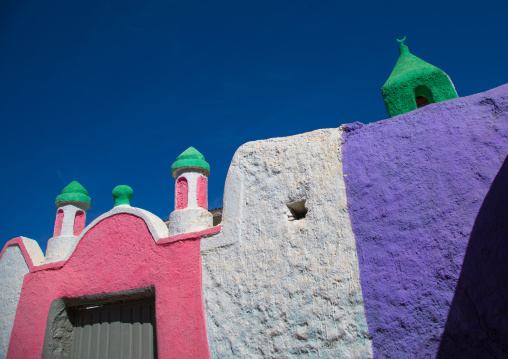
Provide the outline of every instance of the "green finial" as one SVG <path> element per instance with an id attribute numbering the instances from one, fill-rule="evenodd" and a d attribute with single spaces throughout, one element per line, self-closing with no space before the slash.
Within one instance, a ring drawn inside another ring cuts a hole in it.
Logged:
<path id="1" fill-rule="evenodd" d="M 402 44 L 400 45 L 405 45 L 402 43 L 406 40 L 406 36 L 404 36 L 404 38 L 400 40 L 398 39 L 396 40 L 400 43 Z"/>
<path id="2" fill-rule="evenodd" d="M 406 41 L 406 36 L 404 36 L 403 39 L 398 39 L 396 40 L 400 43 L 399 54 L 402 55 L 404 53 L 409 53 L 409 49 L 408 49 L 407 45 L 404 44 L 405 39 Z"/>
<path id="3" fill-rule="evenodd" d="M 115 203 L 114 205 L 115 207 L 119 205 L 130 205 L 130 199 L 131 201 L 133 195 L 133 191 L 132 188 L 126 185 L 120 185 L 118 186 L 117 186 L 113 189 L 112 194 Z"/>
<path id="4" fill-rule="evenodd" d="M 57 206 L 61 204 L 68 203 L 77 203 L 83 205 L 87 209 L 89 209 L 91 204 L 91 198 L 86 190 L 81 184 L 76 181 L 73 181 L 63 189 L 60 195 L 56 197 L 55 204 Z"/>
<path id="5" fill-rule="evenodd" d="M 172 174 L 176 179 L 176 175 L 175 171 L 180 168 L 186 168 L 191 167 L 200 168 L 205 170 L 207 176 L 209 176 L 210 170 L 210 165 L 206 161 L 204 156 L 197 150 L 194 147 L 190 147 L 178 156 L 176 160 L 171 167 Z"/>

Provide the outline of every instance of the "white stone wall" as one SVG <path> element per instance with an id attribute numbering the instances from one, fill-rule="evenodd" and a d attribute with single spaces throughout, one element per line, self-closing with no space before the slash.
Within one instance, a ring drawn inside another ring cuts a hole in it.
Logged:
<path id="1" fill-rule="evenodd" d="M 371 346 L 364 314 L 355 242 L 348 214 L 341 162 L 341 130 L 327 129 L 290 137 L 251 142 L 240 147 L 233 158 L 226 181 L 222 230 L 216 241 L 227 244 L 202 252 L 203 278 L 203 290 L 209 342 L 212 358 L 280 358 L 303 357 L 338 358 L 372 358 Z M 306 199 L 307 215 L 304 219 L 289 221 L 287 204 L 295 202 Z M 204 238 L 202 250 L 209 241 Z"/>
<path id="2" fill-rule="evenodd" d="M 29 271 L 28 266 L 20 249 L 17 245 L 8 246 L 0 260 L 0 289 L 1 287 L 0 302 L 0 359 L 5 359 L 7 354 L 8 347 L 17 307 L 24 277 Z"/>

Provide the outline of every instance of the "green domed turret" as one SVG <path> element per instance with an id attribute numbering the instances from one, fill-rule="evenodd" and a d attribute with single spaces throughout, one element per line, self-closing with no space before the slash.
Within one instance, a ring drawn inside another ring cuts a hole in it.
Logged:
<path id="1" fill-rule="evenodd" d="M 57 206 L 66 203 L 77 203 L 83 205 L 87 209 L 89 209 L 91 204 L 91 198 L 86 190 L 81 184 L 76 181 L 73 181 L 63 189 L 60 195 L 56 197 L 55 204 Z"/>
<path id="2" fill-rule="evenodd" d="M 176 177 L 175 171 L 180 168 L 199 168 L 205 171 L 207 176 L 209 176 L 210 170 L 210 165 L 206 161 L 204 156 L 197 150 L 193 147 L 190 147 L 177 157 L 176 161 L 172 164 L 171 169 L 173 177 L 177 178 Z"/>
<path id="3" fill-rule="evenodd" d="M 401 43 L 399 50 L 399 58 L 390 76 L 383 86 L 381 90 L 387 112 L 390 117 L 409 112 L 425 105 L 459 97 L 448 75 L 438 68 L 411 54 L 407 46 L 403 42 L 405 38 L 401 40 L 396 40 Z"/>

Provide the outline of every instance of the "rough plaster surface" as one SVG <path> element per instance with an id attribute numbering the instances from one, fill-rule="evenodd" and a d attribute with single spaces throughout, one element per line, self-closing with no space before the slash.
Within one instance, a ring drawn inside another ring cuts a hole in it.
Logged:
<path id="1" fill-rule="evenodd" d="M 59 235 L 61 236 L 50 238 L 48 241 L 45 260 L 45 263 L 60 262 L 58 261 L 66 260 L 71 254 L 79 240 L 79 237 L 71 235 L 69 236 Z"/>
<path id="2" fill-rule="evenodd" d="M 345 126 L 343 160 L 350 214 L 357 244 L 366 314 L 376 358 L 435 358 L 439 351 L 439 358 L 495 358 L 508 357 L 508 309 L 507 304 L 508 292 L 507 249 L 506 221 L 489 225 L 505 238 L 486 237 L 482 239 L 499 241 L 497 248 L 490 248 L 486 241 L 468 262 L 464 259 L 473 239 L 472 230 L 493 181 L 508 153 L 508 85 L 484 93 L 431 105 L 391 119 L 363 126 L 356 124 Z M 487 215 L 491 218 L 508 209 L 505 205 Z M 453 345 L 439 349 L 442 336 Z M 459 275 L 467 277 L 462 286 L 457 287 Z M 455 314 L 450 315 L 452 303 L 458 303 Z M 490 257 L 485 256 L 489 252 L 498 254 Z M 504 192 L 508 187 L 505 179 Z M 496 266 L 490 266 L 494 259 Z"/>
<path id="3" fill-rule="evenodd" d="M 170 215 L 169 222 L 169 235 L 175 235 L 200 231 L 207 229 L 212 227 L 213 223 L 213 218 L 212 214 L 202 208 L 185 208 L 187 209 L 177 210 L 173 211 Z"/>
<path id="4" fill-rule="evenodd" d="M 340 129 L 326 129 L 296 136 L 248 143 L 239 148 L 234 157 L 226 181 L 222 232 L 214 240 L 234 244 L 202 252 L 203 276 L 203 291 L 210 349 L 213 358 L 279 358 L 302 357 L 341 358 L 371 358 L 371 345 L 365 321 L 354 238 L 348 216 L 345 190 L 340 159 L 341 133 Z M 289 222 L 286 213 L 288 203 L 293 203 L 305 198 L 308 212 L 304 219 Z"/>
<path id="5" fill-rule="evenodd" d="M 158 244 L 147 217 L 148 212 L 122 205 L 105 214 L 88 226 L 70 258 L 59 268 L 44 269 L 31 272 L 25 276 L 9 345 L 7 359 L 33 359 L 41 357 L 51 303 L 60 297 L 65 299 L 81 297 L 98 298 L 101 294 L 126 291 L 149 287 L 155 287 L 158 358 L 210 358 L 206 334 L 203 301 L 201 293 L 201 262 L 199 237 L 192 238 L 172 243 Z"/>
<path id="6" fill-rule="evenodd" d="M 0 260 L 0 286 L 1 290 L 0 299 L 0 359 L 5 359 L 7 354 L 8 347 L 17 307 L 24 277 L 29 272 L 29 268 L 18 245 L 13 245 L 6 248 Z"/>
<path id="7" fill-rule="evenodd" d="M 212 249 L 229 245 L 236 243 L 236 239 L 231 237 L 232 236 L 224 236 L 222 232 L 218 232 L 208 236 L 203 236 L 201 239 L 201 246 L 200 250 L 203 251 L 211 250 Z"/>
<path id="8" fill-rule="evenodd" d="M 179 210 L 184 209 L 187 207 L 188 203 L 188 182 L 186 178 L 185 177 L 181 177 L 176 180 L 175 198 L 175 210 Z"/>
<path id="9" fill-rule="evenodd" d="M 203 176 L 199 176 L 197 180 L 197 191 L 196 195 L 197 199 L 197 205 L 202 208 L 206 210 L 208 209 L 208 204 L 207 187 L 208 189 L 207 177 Z"/>

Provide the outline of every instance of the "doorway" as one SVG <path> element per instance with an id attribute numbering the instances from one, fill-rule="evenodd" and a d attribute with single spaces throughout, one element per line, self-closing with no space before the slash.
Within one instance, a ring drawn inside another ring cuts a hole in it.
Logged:
<path id="1" fill-rule="evenodd" d="M 156 358 L 155 313 L 155 304 L 153 299 L 97 305 L 90 305 L 72 308 L 73 339 L 71 350 L 71 359 L 89 359 L 93 358 L 102 359 L 141 359 Z"/>

